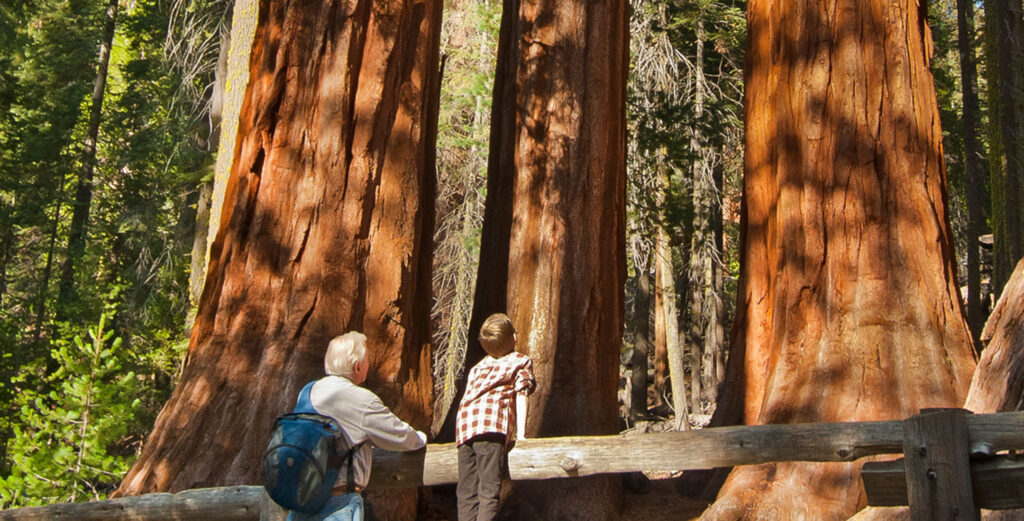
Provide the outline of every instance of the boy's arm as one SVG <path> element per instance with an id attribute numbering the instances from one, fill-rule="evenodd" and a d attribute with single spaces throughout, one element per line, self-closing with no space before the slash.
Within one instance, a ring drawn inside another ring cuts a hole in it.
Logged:
<path id="1" fill-rule="evenodd" d="M 525 438 L 526 416 L 527 412 L 527 394 L 523 392 L 516 393 L 516 438 L 519 440 L 524 440 Z"/>

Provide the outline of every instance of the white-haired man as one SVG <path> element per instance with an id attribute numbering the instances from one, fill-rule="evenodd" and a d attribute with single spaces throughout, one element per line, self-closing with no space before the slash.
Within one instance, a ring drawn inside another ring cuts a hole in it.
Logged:
<path id="1" fill-rule="evenodd" d="M 366 355 L 366 336 L 358 332 L 349 332 L 331 340 L 325 358 L 325 370 L 327 376 L 315 382 L 309 392 L 310 403 L 318 413 L 332 417 L 342 425 L 351 447 L 363 443 L 352 458 L 352 473 L 343 467 L 326 506 L 318 514 L 289 513 L 288 521 L 363 521 L 365 508 L 361 493 L 369 480 L 372 460 L 372 445 L 391 451 L 410 451 L 422 448 L 426 443 L 426 435 L 396 417 L 373 392 L 359 386 L 365 381 L 369 367 Z M 351 488 L 347 481 L 350 474 L 355 478 Z"/>

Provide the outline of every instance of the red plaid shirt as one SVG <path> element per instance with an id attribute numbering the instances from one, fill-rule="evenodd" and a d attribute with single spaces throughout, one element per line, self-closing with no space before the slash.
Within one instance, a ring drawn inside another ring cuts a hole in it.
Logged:
<path id="1" fill-rule="evenodd" d="M 536 385 L 532 361 L 528 356 L 513 352 L 499 358 L 487 356 L 472 368 L 469 374 L 467 388 L 459 407 L 456 428 L 456 445 L 461 445 L 475 436 L 486 433 L 500 433 L 506 435 L 507 444 L 511 444 L 515 436 L 516 422 L 515 397 L 517 393 L 532 393 Z"/>

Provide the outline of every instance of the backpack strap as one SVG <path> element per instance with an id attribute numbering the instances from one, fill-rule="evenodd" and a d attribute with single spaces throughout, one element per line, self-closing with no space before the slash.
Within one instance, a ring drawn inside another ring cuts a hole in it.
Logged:
<path id="1" fill-rule="evenodd" d="M 338 458 L 342 465 L 347 465 L 346 486 L 346 493 L 351 493 L 355 492 L 354 463 L 354 455 L 365 443 L 365 441 L 352 447 L 343 455 Z"/>
<path id="2" fill-rule="evenodd" d="M 312 386 L 317 382 L 314 380 L 305 385 L 300 392 L 298 400 L 293 412 L 297 413 L 318 414 L 312 405 L 310 395 Z"/>
<path id="3" fill-rule="evenodd" d="M 338 469 L 347 464 L 346 493 L 351 493 L 355 491 L 354 466 L 353 462 L 355 453 L 360 449 L 365 441 L 350 448 L 342 454 L 338 454 L 337 450 L 328 456 L 328 467 Z M 317 382 L 315 380 L 306 384 L 300 392 L 299 397 L 294 412 L 298 413 L 319 414 L 312 405 L 310 396 L 312 387 Z M 340 429 L 335 438 L 336 445 L 345 438 Z"/>

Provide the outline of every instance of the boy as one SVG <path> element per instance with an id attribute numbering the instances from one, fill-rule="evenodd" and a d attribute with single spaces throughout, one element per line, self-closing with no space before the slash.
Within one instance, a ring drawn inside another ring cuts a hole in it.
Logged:
<path id="1" fill-rule="evenodd" d="M 361 493 L 369 480 L 372 460 L 372 445 L 391 451 L 412 451 L 424 447 L 426 440 L 425 433 L 416 430 L 395 416 L 374 393 L 360 386 L 365 381 L 369 367 L 366 352 L 366 336 L 358 332 L 350 332 L 333 339 L 329 344 L 325 359 L 325 370 L 327 376 L 315 382 L 309 392 L 308 400 L 317 413 L 332 417 L 340 423 L 351 447 L 363 443 L 355 452 L 352 461 L 354 483 L 349 487 L 347 467 L 343 467 L 326 506 L 318 513 L 312 515 L 290 512 L 288 521 L 363 521 L 364 502 Z"/>
<path id="2" fill-rule="evenodd" d="M 525 439 L 526 397 L 536 388 L 532 362 L 529 357 L 514 351 L 517 340 L 511 321 L 505 314 L 497 313 L 487 318 L 481 328 L 479 341 L 488 355 L 472 368 L 468 377 L 467 389 L 460 403 L 456 424 L 456 442 L 458 453 L 459 481 L 457 487 L 458 521 L 490 521 L 497 515 L 501 482 L 505 467 L 507 451 L 515 439 Z"/>

